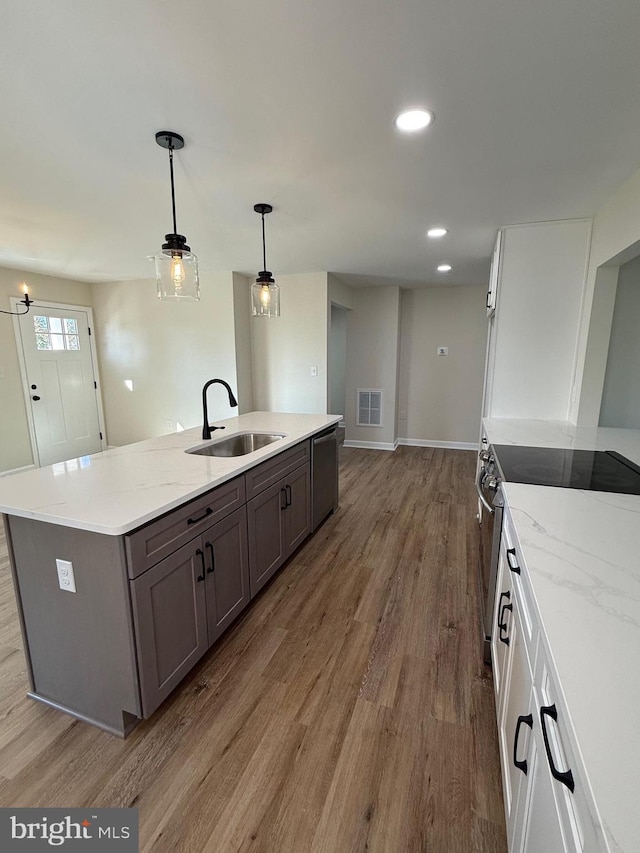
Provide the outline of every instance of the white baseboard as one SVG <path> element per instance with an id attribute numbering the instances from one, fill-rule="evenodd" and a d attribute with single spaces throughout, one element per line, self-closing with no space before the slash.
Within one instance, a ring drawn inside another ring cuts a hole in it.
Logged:
<path id="1" fill-rule="evenodd" d="M 24 466 L 18 468 L 0 472 L 0 477 L 8 476 L 14 474 L 22 472 L 37 467 L 33 464 L 28 465 Z"/>
<path id="2" fill-rule="evenodd" d="M 479 447 L 478 442 L 459 442 L 437 441 L 418 439 L 400 438 L 396 441 L 400 445 L 409 446 L 442 448 L 447 449 L 470 450 L 478 451 Z"/>
<path id="3" fill-rule="evenodd" d="M 397 441 L 392 443 L 382 442 L 361 441 L 351 440 L 344 440 L 344 447 L 349 447 L 365 449 L 370 449 L 390 451 L 394 451 L 397 447 Z"/>

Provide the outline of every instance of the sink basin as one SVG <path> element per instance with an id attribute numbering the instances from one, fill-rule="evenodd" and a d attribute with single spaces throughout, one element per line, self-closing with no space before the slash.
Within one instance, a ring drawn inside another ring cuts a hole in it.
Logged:
<path id="1" fill-rule="evenodd" d="M 283 438 L 285 434 L 240 433 L 221 440 L 187 449 L 185 452 L 198 455 L 221 457 L 235 457 L 248 454 Z"/>

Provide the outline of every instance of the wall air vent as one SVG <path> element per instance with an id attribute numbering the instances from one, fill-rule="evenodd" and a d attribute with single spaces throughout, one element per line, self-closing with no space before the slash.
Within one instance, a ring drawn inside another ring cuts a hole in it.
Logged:
<path id="1" fill-rule="evenodd" d="M 357 389 L 357 419 L 356 424 L 359 426 L 369 426 L 382 427 L 382 398 L 383 394 L 382 390 L 376 389 Z"/>

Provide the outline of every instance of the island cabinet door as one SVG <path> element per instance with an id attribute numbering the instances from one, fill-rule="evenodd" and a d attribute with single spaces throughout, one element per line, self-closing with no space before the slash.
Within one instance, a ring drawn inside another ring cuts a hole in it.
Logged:
<path id="1" fill-rule="evenodd" d="M 285 481 L 285 488 L 287 508 L 284 514 L 285 530 L 285 553 L 287 557 L 304 541 L 310 532 L 310 473 L 308 465 L 303 465 L 287 477 Z"/>
<path id="2" fill-rule="evenodd" d="M 251 596 L 255 595 L 273 575 L 282 564 L 286 558 L 284 529 L 285 530 L 284 514 L 287 508 L 287 500 L 284 480 L 280 480 L 247 503 L 247 512 L 250 580 Z"/>
<path id="3" fill-rule="evenodd" d="M 205 590 L 206 562 L 201 537 L 183 547 L 131 582 L 143 714 L 146 719 L 171 692 L 208 648 Z"/>
<path id="4" fill-rule="evenodd" d="M 250 601 L 249 572 L 247 548 L 247 519 L 246 508 L 242 507 L 204 533 L 202 538 L 206 561 L 206 577 L 205 590 L 209 646 L 215 641 L 239 614 Z"/>

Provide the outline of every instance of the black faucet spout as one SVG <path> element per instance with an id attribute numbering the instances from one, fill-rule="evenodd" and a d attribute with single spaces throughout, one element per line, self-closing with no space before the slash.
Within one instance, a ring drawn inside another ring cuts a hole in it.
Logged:
<path id="1" fill-rule="evenodd" d="M 203 425 L 202 438 L 206 440 L 211 438 L 211 431 L 217 429 L 222 429 L 225 427 L 210 426 L 208 422 L 207 391 L 212 384 L 221 384 L 226 388 L 229 398 L 229 404 L 232 408 L 239 406 L 230 386 L 226 381 L 216 378 L 206 382 L 202 390 L 203 412 Z"/>

